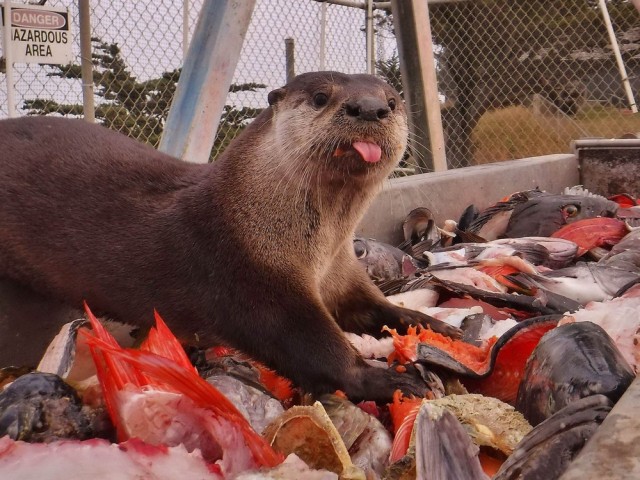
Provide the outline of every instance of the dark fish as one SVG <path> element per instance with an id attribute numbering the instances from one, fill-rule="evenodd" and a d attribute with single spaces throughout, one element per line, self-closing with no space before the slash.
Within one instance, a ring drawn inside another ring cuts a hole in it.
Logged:
<path id="1" fill-rule="evenodd" d="M 527 202 L 531 199 L 546 194 L 538 189 L 528 191 L 516 192 L 505 199 L 486 209 L 476 216 L 465 231 L 479 236 L 487 240 L 494 240 L 503 236 L 506 230 L 514 209 L 518 205 Z"/>
<path id="2" fill-rule="evenodd" d="M 547 333 L 540 341 L 527 362 L 525 374 L 520 384 L 516 403 L 516 407 L 534 427 L 566 406 L 581 398 L 598 394 L 605 395 L 614 402 L 618 400 L 635 377 L 631 367 L 619 351 L 610 337 L 600 326 L 590 322 L 577 322 L 560 326 Z"/>
<path id="3" fill-rule="evenodd" d="M 507 459 L 492 480 L 535 480 L 544 479 L 551 480 L 560 478 L 574 458 L 582 449 L 586 443 L 606 417 L 612 408 L 612 401 L 604 395 L 594 395 L 576 401 L 563 408 L 538 425 L 523 438 L 514 451 Z"/>
<path id="4" fill-rule="evenodd" d="M 111 432 L 104 416 L 84 408 L 75 390 L 55 374 L 35 372 L 21 376 L 0 393 L 0 437 L 7 435 L 14 440 L 22 440 L 30 442 L 50 442 L 61 439 L 85 439 L 95 437 L 97 433 Z M 102 422 L 102 427 L 96 431 L 96 427 Z"/>
<path id="5" fill-rule="evenodd" d="M 564 225 L 587 218 L 602 217 L 614 217 L 618 208 L 616 203 L 599 196 L 565 195 L 552 195 L 546 194 L 532 198 L 525 202 L 517 204 L 514 208 L 506 229 L 504 233 L 504 237 L 549 236 Z"/>

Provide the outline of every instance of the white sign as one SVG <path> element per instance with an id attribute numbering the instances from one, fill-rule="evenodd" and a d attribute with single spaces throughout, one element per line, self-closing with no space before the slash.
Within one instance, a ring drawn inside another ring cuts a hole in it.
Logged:
<path id="1" fill-rule="evenodd" d="M 71 44 L 70 21 L 68 9 L 43 6 L 11 3 L 11 31 L 10 36 L 12 48 L 12 62 L 21 63 L 68 64 L 73 60 Z M 4 29 L 4 5 L 2 11 L 2 24 Z"/>

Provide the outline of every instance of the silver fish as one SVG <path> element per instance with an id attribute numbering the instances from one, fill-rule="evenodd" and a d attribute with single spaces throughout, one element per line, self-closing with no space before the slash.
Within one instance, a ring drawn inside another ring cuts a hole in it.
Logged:
<path id="1" fill-rule="evenodd" d="M 403 278 L 414 272 L 417 268 L 410 256 L 401 250 L 391 245 L 371 239 L 356 237 L 354 240 L 354 250 L 359 262 L 363 265 L 370 277 L 374 280 L 391 280 Z"/>

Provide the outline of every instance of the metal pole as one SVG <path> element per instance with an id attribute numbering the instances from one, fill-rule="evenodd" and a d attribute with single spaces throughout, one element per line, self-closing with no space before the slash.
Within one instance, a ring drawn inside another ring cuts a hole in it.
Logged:
<path id="1" fill-rule="evenodd" d="M 83 105 L 84 118 L 87 122 L 94 123 L 95 119 L 94 91 L 92 53 L 90 17 L 90 9 L 89 0 L 79 0 L 78 9 L 79 7 L 80 34 L 81 66 Z"/>
<path id="2" fill-rule="evenodd" d="M 606 5 L 605 0 L 599 0 L 599 4 L 609 36 L 612 48 L 613 49 L 617 64 L 630 107 L 633 113 L 637 113 L 638 109 L 634 97 L 626 70 L 615 35 L 611 21 Z"/>
<path id="3" fill-rule="evenodd" d="M 6 68 L 5 73 L 7 88 L 7 105 L 8 115 L 10 118 L 17 117 L 17 113 L 15 101 L 15 94 L 13 80 L 13 68 L 11 32 L 12 28 L 11 15 L 12 2 L 9 0 L 4 1 L 4 26 L 3 30 L 4 52 Z"/>
<path id="4" fill-rule="evenodd" d="M 286 83 L 290 82 L 295 76 L 295 43 L 293 38 L 285 38 L 285 52 L 286 74 Z"/>
<path id="5" fill-rule="evenodd" d="M 163 132 L 159 148 L 162 152 L 190 161 L 207 164 L 212 149 L 221 115 L 255 4 L 255 0 L 205 0 L 201 9 L 169 114 Z"/>
<path id="6" fill-rule="evenodd" d="M 366 3 L 365 24 L 366 32 L 366 73 L 371 74 L 375 73 L 374 39 L 373 26 L 373 0 L 367 0 Z"/>
<path id="7" fill-rule="evenodd" d="M 314 1 L 326 3 L 353 8 L 357 8 L 365 10 L 367 9 L 367 4 L 368 0 L 363 1 L 341 0 L 314 0 Z M 376 1 L 374 8 L 381 9 L 387 9 L 391 8 L 391 2 L 387 1 L 386 2 L 380 1 Z M 459 1 L 463 1 L 463 0 L 456 0 Z M 464 0 L 465 2 L 469 0 Z M 432 1 L 434 0 L 427 0 Z"/>
<path id="8" fill-rule="evenodd" d="M 183 60 L 183 64 L 187 56 L 189 40 L 189 0 L 183 0 L 183 10 L 182 38 Z"/>
<path id="9" fill-rule="evenodd" d="M 443 171 L 447 169 L 444 136 L 442 124 L 432 40 L 427 2 L 422 0 L 392 0 L 392 9 L 397 38 L 405 101 L 410 112 L 409 125 L 411 134 L 410 143 L 421 168 L 425 170 Z"/>
<path id="10" fill-rule="evenodd" d="M 327 4 L 323 3 L 321 6 L 320 15 L 320 41 L 319 64 L 319 70 L 324 71 L 326 68 L 326 24 L 327 8 Z"/>

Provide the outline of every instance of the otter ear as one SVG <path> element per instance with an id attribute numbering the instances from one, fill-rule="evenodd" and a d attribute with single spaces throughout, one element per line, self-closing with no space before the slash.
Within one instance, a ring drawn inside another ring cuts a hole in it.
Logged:
<path id="1" fill-rule="evenodd" d="M 281 100 L 285 96 L 286 92 L 285 88 L 279 88 L 268 93 L 268 102 L 270 106 L 272 106 Z"/>

